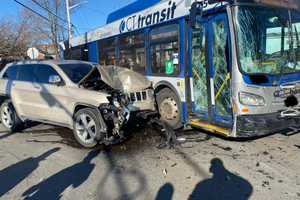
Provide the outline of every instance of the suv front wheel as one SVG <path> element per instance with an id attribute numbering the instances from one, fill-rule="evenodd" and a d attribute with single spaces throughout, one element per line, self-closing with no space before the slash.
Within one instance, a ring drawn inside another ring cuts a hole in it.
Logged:
<path id="1" fill-rule="evenodd" d="M 5 128 L 8 129 L 9 132 L 14 132 L 16 131 L 21 127 L 22 123 L 22 122 L 18 116 L 13 106 L 11 101 L 9 100 L 5 100 L 2 104 L 0 108 L 0 113 L 1 121 Z"/>
<path id="2" fill-rule="evenodd" d="M 73 130 L 75 138 L 76 139 L 78 143 L 87 148 L 92 148 L 96 146 L 98 142 L 96 138 L 97 133 L 100 129 L 101 128 L 100 121 L 97 116 L 97 112 L 95 109 L 89 108 L 85 108 L 76 112 L 74 116 L 73 123 Z"/>

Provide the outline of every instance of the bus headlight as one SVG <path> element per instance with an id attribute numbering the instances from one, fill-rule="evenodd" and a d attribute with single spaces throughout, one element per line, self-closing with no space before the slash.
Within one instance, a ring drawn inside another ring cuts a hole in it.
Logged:
<path id="1" fill-rule="evenodd" d="M 265 104 L 265 99 L 262 97 L 258 95 L 252 94 L 253 93 L 240 92 L 239 95 L 239 100 L 241 104 L 249 106 L 264 106 Z"/>

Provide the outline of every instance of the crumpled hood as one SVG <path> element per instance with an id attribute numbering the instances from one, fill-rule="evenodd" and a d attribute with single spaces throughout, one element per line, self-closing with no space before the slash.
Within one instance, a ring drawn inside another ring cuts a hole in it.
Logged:
<path id="1" fill-rule="evenodd" d="M 111 65 L 109 66 L 103 66 L 97 65 L 97 67 L 101 75 L 101 79 L 107 84 L 113 88 L 127 93 L 128 92 L 135 92 L 143 90 L 148 88 L 151 86 L 151 82 L 144 76 L 140 74 L 126 68 L 123 68 Z"/>

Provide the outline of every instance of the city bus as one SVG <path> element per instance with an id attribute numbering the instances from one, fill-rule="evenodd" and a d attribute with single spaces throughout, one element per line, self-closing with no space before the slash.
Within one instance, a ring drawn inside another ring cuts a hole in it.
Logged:
<path id="1" fill-rule="evenodd" d="M 166 121 L 175 129 L 187 126 L 204 129 L 231 138 L 244 138 L 255 137 L 280 132 L 298 131 L 300 126 L 300 108 L 299 104 L 300 96 L 300 4 L 298 0 L 226 0 L 222 1 L 212 0 L 197 1 L 193 0 L 139 0 L 108 15 L 106 25 L 69 40 L 69 45 L 65 44 L 64 55 L 66 59 L 75 59 L 91 61 L 105 65 L 116 65 L 134 70 L 146 76 L 152 81 L 157 97 L 158 108 L 162 119 Z M 131 101 L 143 101 L 135 94 L 130 95 Z"/>

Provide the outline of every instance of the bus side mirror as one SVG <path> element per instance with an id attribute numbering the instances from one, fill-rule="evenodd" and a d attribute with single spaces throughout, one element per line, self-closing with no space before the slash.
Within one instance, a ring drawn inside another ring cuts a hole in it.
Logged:
<path id="1" fill-rule="evenodd" d="M 203 2 L 197 2 L 197 1 L 193 3 L 190 10 L 190 23 L 192 28 L 195 28 L 196 26 L 197 16 L 200 16 L 201 17 L 203 13 Z"/>

